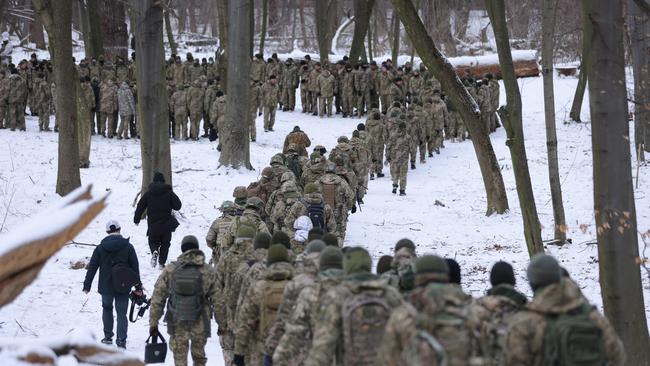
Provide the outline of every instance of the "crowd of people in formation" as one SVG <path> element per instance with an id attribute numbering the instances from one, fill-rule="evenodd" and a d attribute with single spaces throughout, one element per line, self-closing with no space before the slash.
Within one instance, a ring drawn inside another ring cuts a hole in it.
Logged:
<path id="1" fill-rule="evenodd" d="M 282 152 L 273 156 L 258 181 L 234 188 L 233 199 L 220 204 L 221 215 L 213 221 L 204 239 L 211 253 L 203 252 L 195 235 L 181 239 L 181 256 L 167 265 L 167 255 L 173 231 L 178 225 L 171 212 L 181 208 L 181 201 L 159 172 L 137 206 L 134 221 L 137 225 L 146 210 L 152 265 L 161 269 L 150 300 L 149 334 L 156 337 L 162 319 L 170 336 L 169 343 L 176 366 L 187 365 L 190 353 L 194 365 L 207 365 L 205 350 L 214 318 L 226 365 L 302 365 L 317 366 L 398 365 L 505 366 L 580 365 L 624 365 L 625 356 L 622 344 L 609 322 L 584 297 L 580 288 L 552 256 L 542 255 L 531 260 L 526 275 L 535 295 L 530 299 L 517 289 L 512 265 L 502 261 L 493 265 L 489 279 L 491 286 L 483 297 L 473 298 L 462 289 L 461 267 L 455 260 L 417 252 L 417 244 L 406 238 L 395 243 L 393 255 L 380 257 L 375 267 L 367 250 L 359 246 L 344 246 L 348 217 L 363 201 L 371 171 L 381 177 L 381 156 L 373 155 L 373 138 L 386 137 L 386 151 L 393 175 L 405 178 L 413 141 L 408 133 L 408 111 L 396 100 L 388 110 L 385 123 L 381 111 L 371 108 L 368 123 L 358 125 L 351 138 L 342 135 L 331 152 L 319 144 L 311 148 L 311 140 L 297 125 L 285 139 Z M 102 295 L 105 344 L 113 344 L 113 302 L 117 311 L 117 346 L 126 347 L 128 294 L 117 294 L 110 278 L 115 261 L 123 262 L 139 274 L 137 258 L 128 241 L 121 236 L 118 222 L 107 223 L 107 236 L 92 256 L 83 289 L 89 292 L 94 275 L 99 267 L 99 290 Z M 131 296 L 143 299 L 143 286 L 137 283 Z"/>

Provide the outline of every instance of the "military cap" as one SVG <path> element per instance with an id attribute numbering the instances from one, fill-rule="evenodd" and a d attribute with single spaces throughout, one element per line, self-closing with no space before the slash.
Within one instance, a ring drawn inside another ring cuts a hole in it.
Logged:
<path id="1" fill-rule="evenodd" d="M 270 245 L 271 240 L 271 236 L 269 234 L 265 233 L 261 233 L 257 234 L 254 240 L 254 249 L 268 249 Z"/>
<path id="2" fill-rule="evenodd" d="M 303 193 L 308 194 L 318 193 L 320 190 L 318 185 L 314 183 L 309 183 L 305 186 L 304 191 L 305 192 Z"/>
<path id="3" fill-rule="evenodd" d="M 343 269 L 343 255 L 341 251 L 338 247 L 328 246 L 322 250 L 319 257 L 319 269 L 322 271 L 329 269 Z"/>
<path id="4" fill-rule="evenodd" d="M 267 255 L 267 265 L 269 265 L 280 262 L 288 262 L 289 257 L 288 256 L 288 249 L 284 245 L 278 244 L 273 244 L 269 249 Z"/>
<path id="5" fill-rule="evenodd" d="M 256 197 L 251 197 L 247 199 L 246 203 L 246 207 L 249 208 L 260 209 L 264 207 L 264 203 L 260 198 Z"/>
<path id="6" fill-rule="evenodd" d="M 372 264 L 372 260 L 368 252 L 364 248 L 360 247 L 352 247 L 345 252 L 344 267 L 346 274 L 363 273 L 367 273 L 371 272 Z"/>

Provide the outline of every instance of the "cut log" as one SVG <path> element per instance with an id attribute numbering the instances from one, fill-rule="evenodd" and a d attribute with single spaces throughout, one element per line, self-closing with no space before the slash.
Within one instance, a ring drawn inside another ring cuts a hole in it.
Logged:
<path id="1" fill-rule="evenodd" d="M 492 55 L 476 56 L 468 56 L 449 58 L 450 63 L 455 67 L 459 77 L 466 77 L 481 78 L 489 73 L 493 74 L 496 78 L 501 78 L 501 70 L 498 58 L 496 54 Z M 520 50 L 512 52 L 514 68 L 516 77 L 518 78 L 539 76 L 540 72 L 538 62 L 537 51 L 531 50 Z"/>

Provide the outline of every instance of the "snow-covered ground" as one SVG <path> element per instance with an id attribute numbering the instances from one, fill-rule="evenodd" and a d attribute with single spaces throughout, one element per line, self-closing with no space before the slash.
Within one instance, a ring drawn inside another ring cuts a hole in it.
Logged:
<path id="1" fill-rule="evenodd" d="M 505 145 L 505 131 L 501 128 L 491 137 L 502 169 L 511 209 L 507 215 L 485 217 L 485 192 L 471 142 L 459 143 L 446 142 L 446 147 L 441 153 L 409 173 L 406 198 L 392 195 L 389 177 L 371 181 L 365 205 L 350 219 L 346 244 L 365 246 L 375 258 L 390 253 L 395 242 L 402 237 L 412 238 L 417 244 L 419 254 L 434 253 L 455 258 L 462 265 L 464 289 L 478 297 L 489 287 L 489 269 L 496 260 L 509 260 L 518 272 L 519 288 L 531 294 L 524 275 L 528 257 L 522 233 L 522 224 L 509 151 Z M 276 133 L 263 133 L 261 117 L 257 120 L 259 140 L 251 145 L 251 158 L 255 171 L 218 169 L 218 154 L 215 144 L 203 139 L 199 142 L 171 142 L 175 190 L 183 201 L 179 228 L 174 236 L 170 259 L 180 254 L 180 239 L 189 233 L 203 238 L 211 222 L 219 213 L 216 208 L 223 200 L 231 199 L 233 187 L 257 180 L 260 171 L 281 148 L 285 136 L 296 124 L 306 131 L 315 144 L 321 144 L 331 149 L 340 135 L 350 135 L 360 120 L 338 118 L 322 119 L 297 112 L 277 112 Z M 0 309 L 0 337 L 48 337 L 66 334 L 76 329 L 89 328 L 101 339 L 102 333 L 100 296 L 93 291 L 89 296 L 81 293 L 85 270 L 72 270 L 71 263 L 89 260 L 93 247 L 67 246 L 48 262 L 37 280 L 12 304 Z M 596 246 L 584 244 L 596 238 L 592 215 L 593 207 L 590 124 L 565 124 L 577 78 L 557 78 L 555 88 L 561 177 L 567 221 L 572 244 L 562 247 L 548 247 L 548 251 L 557 257 L 582 287 L 585 294 L 594 304 L 601 305 Z M 3 218 L 2 233 L 11 230 L 27 218 L 60 200 L 54 193 L 57 158 L 57 135 L 53 133 L 37 133 L 37 119 L 28 117 L 28 132 L 22 133 L 0 130 L 0 144 L 4 152 L 0 157 L 0 214 Z M 140 152 L 137 140 L 110 140 L 95 136 L 92 141 L 91 167 L 81 171 L 83 184 L 92 184 L 98 194 L 109 191 L 108 206 L 75 241 L 96 244 L 104 237 L 104 223 L 110 219 L 116 219 L 123 225 L 123 234 L 131 238 L 141 261 L 141 270 L 146 290 L 151 290 L 159 272 L 149 267 L 145 225 L 135 226 L 132 221 L 134 199 L 140 186 Z M 530 168 L 544 239 L 553 239 L 553 220 L 548 181 L 541 78 L 520 79 L 524 111 L 524 123 Z M 650 166 L 640 168 L 639 189 L 635 190 L 639 229 L 643 231 L 650 229 L 649 181 Z M 128 345 L 130 351 L 142 356 L 148 329 L 147 319 L 130 325 Z M 207 345 L 209 365 L 222 365 L 216 334 Z M 644 276 L 644 289 L 646 296 L 646 314 L 650 315 L 650 282 Z M 583 120 L 589 120 L 588 105 L 584 104 Z M 172 357 L 168 356 L 167 365 L 173 364 Z M 500 99 L 505 102 L 503 87 Z M 437 199 L 444 207 L 435 205 Z"/>

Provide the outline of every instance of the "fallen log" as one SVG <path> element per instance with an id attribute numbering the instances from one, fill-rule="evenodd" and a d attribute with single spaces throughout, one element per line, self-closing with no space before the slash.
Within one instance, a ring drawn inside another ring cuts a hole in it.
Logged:
<path id="1" fill-rule="evenodd" d="M 478 56 L 466 56 L 449 58 L 450 63 L 454 66 L 459 77 L 464 77 L 483 78 L 486 74 L 491 73 L 497 78 L 501 79 L 501 70 L 497 54 Z M 531 50 L 520 50 L 512 52 L 513 62 L 515 69 L 515 73 L 518 78 L 539 76 L 540 72 L 537 55 L 537 51 Z"/>

